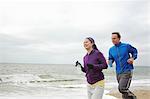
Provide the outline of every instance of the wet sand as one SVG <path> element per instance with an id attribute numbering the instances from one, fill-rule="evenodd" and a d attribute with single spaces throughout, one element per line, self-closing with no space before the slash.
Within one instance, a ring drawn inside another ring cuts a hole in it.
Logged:
<path id="1" fill-rule="evenodd" d="M 141 87 L 143 86 L 136 88 L 132 88 L 131 90 L 137 97 L 137 99 L 149 99 L 150 97 L 150 87 Z M 123 99 L 121 97 L 121 93 L 120 95 L 119 91 L 110 90 L 112 91 L 109 93 L 108 94 L 115 97 L 119 99 Z"/>

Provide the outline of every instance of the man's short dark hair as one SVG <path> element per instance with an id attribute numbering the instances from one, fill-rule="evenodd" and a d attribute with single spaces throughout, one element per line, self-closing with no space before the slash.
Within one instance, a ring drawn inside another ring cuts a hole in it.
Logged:
<path id="1" fill-rule="evenodd" d="M 114 32 L 111 34 L 115 34 L 119 37 L 117 38 L 121 38 L 121 36 L 119 32 Z"/>

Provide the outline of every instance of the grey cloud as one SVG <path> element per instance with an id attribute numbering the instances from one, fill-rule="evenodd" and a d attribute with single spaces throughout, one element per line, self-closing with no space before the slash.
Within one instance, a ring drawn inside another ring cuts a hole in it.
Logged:
<path id="1" fill-rule="evenodd" d="M 137 47 L 139 50 L 140 55 L 137 64 L 142 65 L 147 65 L 144 63 L 149 63 L 148 60 L 144 60 L 150 55 L 149 51 L 150 47 L 148 42 L 150 42 L 149 38 L 150 36 L 150 29 L 148 28 L 150 24 L 147 23 L 149 19 L 148 15 L 150 11 L 148 11 L 148 1 L 144 0 L 138 2 L 133 0 L 134 1 L 128 1 L 120 2 L 122 1 L 114 2 L 72 2 L 54 3 L 54 5 L 50 3 L 45 3 L 33 5 L 33 3 L 28 6 L 30 7 L 26 9 L 25 5 L 23 3 L 16 5 L 15 9 L 13 5 L 9 8 L 5 7 L 4 11 L 2 11 L 0 16 L 1 20 L 0 21 L 4 23 L 0 25 L 0 53 L 1 57 L 0 62 L 30 62 L 37 63 L 35 62 L 48 63 L 71 63 L 77 59 L 82 60 L 83 56 L 86 52 L 83 47 L 83 42 L 84 38 L 90 36 L 94 38 L 98 47 L 104 54 L 107 58 L 108 50 L 112 46 L 111 39 L 111 32 L 117 31 L 122 34 L 122 41 L 130 43 Z M 28 37 L 23 37 L 22 34 L 26 35 Z M 19 11 L 22 10 L 23 12 Z"/>

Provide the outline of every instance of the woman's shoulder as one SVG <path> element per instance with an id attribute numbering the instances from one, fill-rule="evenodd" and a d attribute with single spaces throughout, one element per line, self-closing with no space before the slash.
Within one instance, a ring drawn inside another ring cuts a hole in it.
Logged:
<path id="1" fill-rule="evenodd" d="M 86 56 L 87 58 L 87 53 L 86 53 L 83 58 L 84 60 Z"/>
<path id="2" fill-rule="evenodd" d="M 98 54 L 102 54 L 102 52 L 98 50 L 95 50 L 95 53 Z"/>
<path id="3" fill-rule="evenodd" d="M 99 50 L 95 49 L 95 51 L 94 49 L 95 53 L 101 53 Z"/>

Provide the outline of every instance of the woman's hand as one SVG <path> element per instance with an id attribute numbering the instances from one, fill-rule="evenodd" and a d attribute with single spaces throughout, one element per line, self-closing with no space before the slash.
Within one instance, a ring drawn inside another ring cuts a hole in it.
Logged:
<path id="1" fill-rule="evenodd" d="M 79 65 L 81 69 L 82 72 L 85 72 L 85 70 L 83 66 L 82 66 L 80 62 L 76 61 L 75 67 L 76 66 L 77 67 Z"/>
<path id="2" fill-rule="evenodd" d="M 93 69 L 94 66 L 91 64 L 87 64 L 88 69 Z"/>

